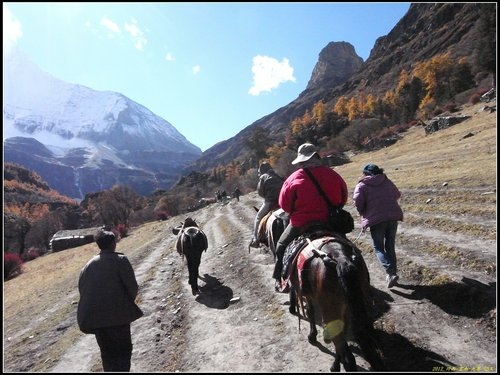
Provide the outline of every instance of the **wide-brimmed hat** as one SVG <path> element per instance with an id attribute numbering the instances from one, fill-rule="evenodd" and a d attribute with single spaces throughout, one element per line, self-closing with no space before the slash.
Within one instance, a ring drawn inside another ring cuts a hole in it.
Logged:
<path id="1" fill-rule="evenodd" d="M 308 143 L 306 143 L 299 146 L 297 156 L 291 163 L 292 164 L 296 164 L 307 161 L 316 154 L 319 156 L 317 149 L 315 145 Z"/>

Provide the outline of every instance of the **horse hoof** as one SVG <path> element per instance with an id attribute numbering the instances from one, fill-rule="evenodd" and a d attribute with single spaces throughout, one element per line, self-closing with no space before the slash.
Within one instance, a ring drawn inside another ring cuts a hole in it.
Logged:
<path id="1" fill-rule="evenodd" d="M 192 289 L 192 293 L 193 295 L 197 295 L 201 293 L 200 292 L 199 289 Z"/>

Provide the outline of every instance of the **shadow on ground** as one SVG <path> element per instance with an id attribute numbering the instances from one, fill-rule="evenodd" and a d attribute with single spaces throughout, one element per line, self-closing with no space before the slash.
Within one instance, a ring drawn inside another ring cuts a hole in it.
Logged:
<path id="1" fill-rule="evenodd" d="M 200 287 L 201 293 L 196 297 L 196 301 L 205 305 L 210 308 L 219 309 L 224 309 L 228 307 L 233 296 L 233 292 L 232 289 L 224 285 L 220 281 L 220 280 L 208 274 L 203 274 L 205 275 L 198 278 L 205 282 L 205 285 Z"/>

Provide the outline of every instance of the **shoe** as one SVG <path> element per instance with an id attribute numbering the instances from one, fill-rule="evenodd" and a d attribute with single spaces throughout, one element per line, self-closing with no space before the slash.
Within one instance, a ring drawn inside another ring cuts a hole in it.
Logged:
<path id="1" fill-rule="evenodd" d="M 289 286 L 288 282 L 283 281 L 283 282 L 276 280 L 275 283 L 275 291 L 279 293 L 288 293 L 289 291 Z"/>
<path id="2" fill-rule="evenodd" d="M 396 285 L 399 278 L 397 275 L 387 275 L 386 279 L 387 283 L 387 287 L 390 288 L 394 287 Z"/>
<path id="3" fill-rule="evenodd" d="M 258 240 L 254 239 L 253 238 L 249 246 L 255 248 L 259 248 L 260 246 L 260 242 Z"/>
<path id="4" fill-rule="evenodd" d="M 280 290 L 280 283 L 277 279 L 275 282 L 275 292 L 279 292 Z"/>

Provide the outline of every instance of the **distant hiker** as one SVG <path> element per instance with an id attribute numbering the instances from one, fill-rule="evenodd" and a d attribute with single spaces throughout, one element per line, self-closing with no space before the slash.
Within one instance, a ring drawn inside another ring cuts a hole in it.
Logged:
<path id="1" fill-rule="evenodd" d="M 395 251 L 395 241 L 398 225 L 398 221 L 403 221 L 403 212 L 398 203 L 401 193 L 392 181 L 383 173 L 383 169 L 374 164 L 367 164 L 362 171 L 363 176 L 359 181 L 354 190 L 353 199 L 357 210 L 361 216 L 362 222 L 362 230 L 365 231 L 369 226 L 375 253 L 377 257 L 387 274 L 386 279 L 388 288 L 395 286 L 398 280 L 397 269 L 397 259 Z"/>
<path id="2" fill-rule="evenodd" d="M 238 187 L 235 187 L 234 191 L 233 192 L 233 196 L 238 202 L 239 200 L 239 198 L 241 194 L 241 192 Z"/>
<path id="3" fill-rule="evenodd" d="M 138 292 L 138 286 L 132 266 L 127 257 L 123 253 L 115 252 L 116 246 L 116 239 L 113 232 L 101 230 L 95 236 L 95 241 L 100 249 L 100 253 L 91 259 L 83 268 L 80 273 L 78 285 L 80 296 L 77 312 L 77 320 L 80 330 L 85 333 L 94 334 L 100 349 L 103 368 L 105 372 L 130 372 L 132 349 L 131 329 L 130 324 L 144 314 L 134 301 Z"/>
<path id="4" fill-rule="evenodd" d="M 264 162 L 260 164 L 258 171 L 259 180 L 257 186 L 258 195 L 264 198 L 264 201 L 261 206 L 254 219 L 253 234 L 250 246 L 253 247 L 259 247 L 258 232 L 259 224 L 262 218 L 268 213 L 274 209 L 279 207 L 278 202 L 279 193 L 283 184 L 283 180 L 274 170 L 268 162 Z"/>

